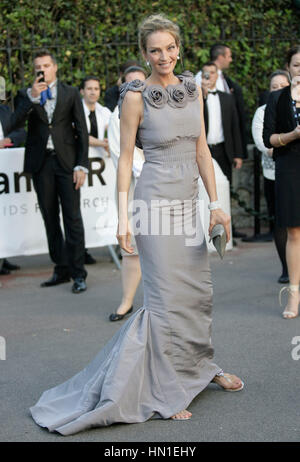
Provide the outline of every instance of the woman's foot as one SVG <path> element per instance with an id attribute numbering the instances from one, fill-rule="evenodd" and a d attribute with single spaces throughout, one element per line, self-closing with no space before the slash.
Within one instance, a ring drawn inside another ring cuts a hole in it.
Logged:
<path id="1" fill-rule="evenodd" d="M 220 386 L 227 391 L 234 392 L 242 390 L 244 387 L 244 383 L 241 379 L 236 376 L 231 374 L 225 373 L 222 371 L 216 375 L 212 381 L 212 382 L 216 383 Z"/>
<path id="2" fill-rule="evenodd" d="M 282 315 L 284 319 L 291 319 L 297 317 L 299 313 L 299 289 L 298 285 L 289 285 L 288 287 L 284 287 L 280 292 L 279 296 L 280 300 L 280 306 L 281 304 L 281 296 L 285 289 L 288 293 L 288 302 Z"/>
<path id="3" fill-rule="evenodd" d="M 189 420 L 191 418 L 192 414 L 192 413 L 186 410 L 183 410 L 171 417 L 172 420 Z"/>

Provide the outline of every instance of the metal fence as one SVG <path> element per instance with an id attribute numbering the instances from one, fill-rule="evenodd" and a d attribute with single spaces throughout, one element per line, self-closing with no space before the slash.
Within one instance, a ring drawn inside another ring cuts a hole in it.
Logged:
<path id="1" fill-rule="evenodd" d="M 57 57 L 59 64 L 63 62 L 64 78 L 71 84 L 78 80 L 78 76 L 86 71 L 87 65 L 91 60 L 95 60 L 95 70 L 101 77 L 106 88 L 115 82 L 119 73 L 121 64 L 124 60 L 124 48 L 130 56 L 140 56 L 137 44 L 137 37 L 126 34 L 121 37 L 117 35 L 109 42 L 104 38 L 99 39 L 93 30 L 86 30 L 81 26 L 75 31 L 70 30 L 63 32 L 56 30 L 52 36 L 42 35 L 35 35 L 34 31 L 24 40 L 21 34 L 11 33 L 7 26 L 5 38 L 0 39 L 0 75 L 4 76 L 8 83 L 9 91 L 12 84 L 23 88 L 32 77 L 27 75 L 36 51 L 41 48 L 47 48 Z M 219 26 L 220 33 L 215 41 L 227 43 L 229 46 L 246 40 L 248 48 L 253 51 L 253 65 L 255 66 L 255 54 L 257 47 L 263 44 L 266 39 L 261 26 L 253 23 L 250 29 L 244 30 L 237 30 L 234 25 L 229 33 L 225 23 Z M 183 45 L 184 52 L 182 62 L 184 68 L 186 59 L 190 62 L 199 63 L 199 58 L 195 50 L 208 50 L 213 43 L 204 38 L 186 35 Z M 292 30 L 289 37 L 283 36 L 279 32 L 270 38 L 274 50 L 288 48 L 290 44 L 299 40 L 297 32 Z M 68 59 L 66 64 L 64 61 L 69 50 L 71 54 L 76 49 L 75 57 Z M 92 43 L 91 49 L 87 48 L 87 43 Z M 96 61 L 100 55 L 101 63 Z M 235 60 L 232 66 L 236 66 Z M 7 95 L 10 96 L 10 90 Z"/>

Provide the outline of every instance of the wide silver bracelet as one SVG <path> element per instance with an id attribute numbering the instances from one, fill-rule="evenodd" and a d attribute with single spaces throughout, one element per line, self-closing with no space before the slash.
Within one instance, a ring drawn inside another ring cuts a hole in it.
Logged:
<path id="1" fill-rule="evenodd" d="M 220 209 L 221 207 L 220 203 L 217 199 L 217 201 L 210 202 L 209 206 L 208 204 L 208 208 L 211 212 L 213 210 Z"/>

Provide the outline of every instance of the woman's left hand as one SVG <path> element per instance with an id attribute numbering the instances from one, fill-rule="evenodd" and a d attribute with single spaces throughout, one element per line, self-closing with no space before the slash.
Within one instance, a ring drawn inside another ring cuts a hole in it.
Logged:
<path id="1" fill-rule="evenodd" d="M 226 239 L 228 243 L 230 239 L 230 224 L 231 220 L 230 216 L 225 213 L 221 208 L 217 208 L 219 209 L 211 210 L 210 214 L 210 218 L 209 235 L 211 235 L 212 228 L 217 224 L 221 224 L 224 226 L 226 234 Z"/>

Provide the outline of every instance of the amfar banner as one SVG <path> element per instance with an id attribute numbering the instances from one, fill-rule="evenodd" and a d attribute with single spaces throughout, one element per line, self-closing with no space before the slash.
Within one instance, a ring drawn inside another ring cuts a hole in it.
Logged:
<path id="1" fill-rule="evenodd" d="M 0 258 L 22 255 L 30 255 L 48 253 L 45 229 L 30 175 L 23 174 L 24 148 L 0 150 Z M 89 158 L 89 172 L 84 185 L 81 189 L 81 208 L 85 231 L 86 248 L 98 247 L 117 244 L 116 236 L 117 222 L 117 211 L 115 199 L 116 195 L 116 172 L 112 160 L 108 158 Z"/>

